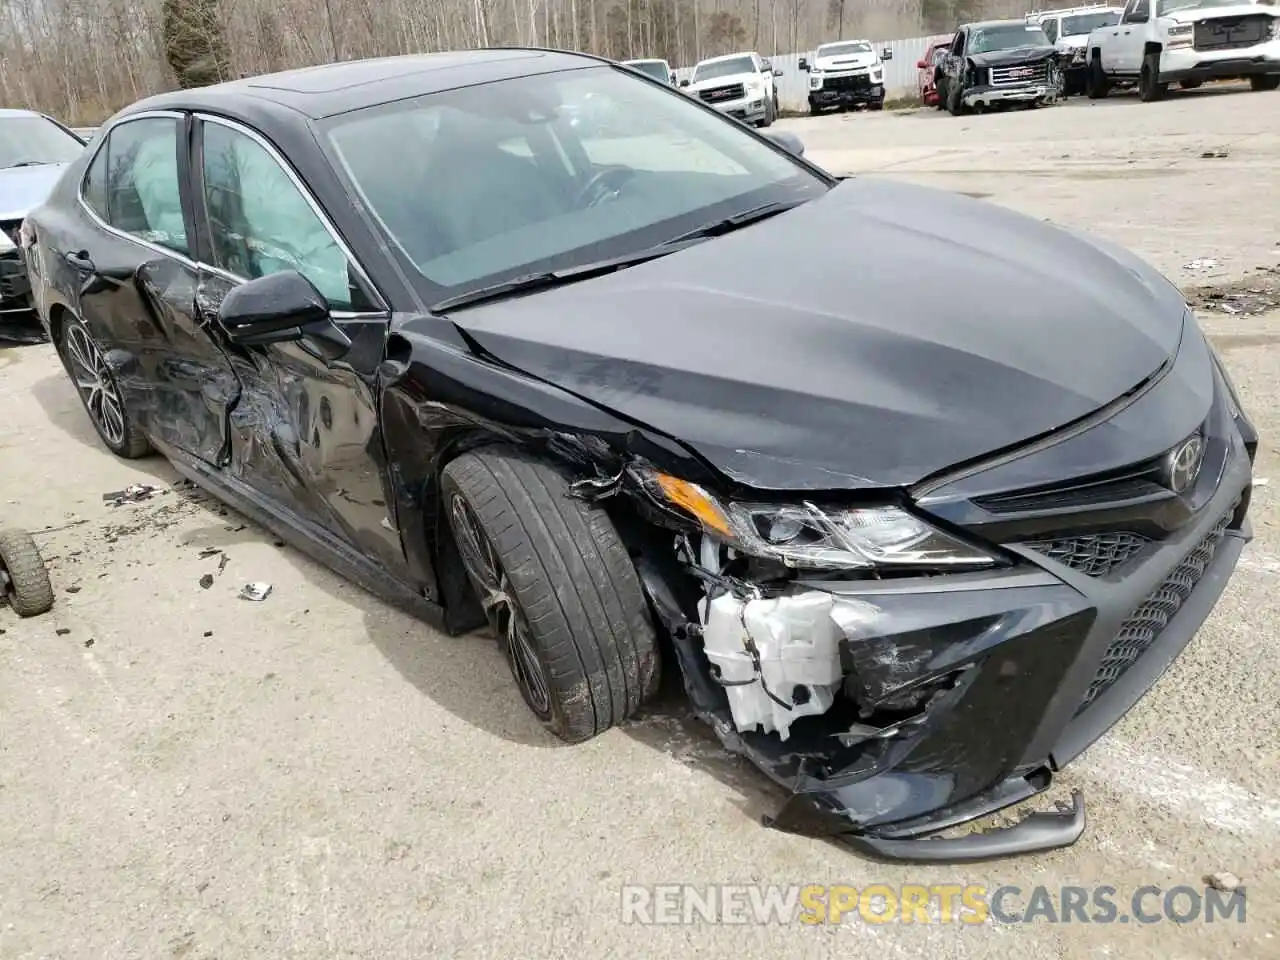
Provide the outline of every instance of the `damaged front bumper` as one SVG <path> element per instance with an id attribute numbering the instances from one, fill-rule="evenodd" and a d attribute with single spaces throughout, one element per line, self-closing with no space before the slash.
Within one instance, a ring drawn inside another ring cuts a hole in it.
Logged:
<path id="1" fill-rule="evenodd" d="M 1251 533 L 1247 519 L 1252 457 L 1237 433 L 1215 494 L 1190 521 L 1115 574 L 1092 579 L 1043 559 L 1001 570 L 881 580 L 796 580 L 778 597 L 720 595 L 703 606 L 702 623 L 689 623 L 661 572 L 641 564 L 642 578 L 671 634 L 693 706 L 717 731 L 726 748 L 749 758 L 793 795 L 767 824 L 781 830 L 836 838 L 871 856 L 902 861 L 965 862 L 1047 850 L 1074 844 L 1086 827 L 1083 800 L 1077 793 L 1065 809 L 1031 815 L 1013 826 L 946 839 L 935 838 L 940 832 L 1032 798 L 1049 787 L 1055 774 L 1125 715 L 1194 636 L 1220 596 Z"/>
<path id="2" fill-rule="evenodd" d="M 964 106 L 982 108 L 998 104 L 1051 102 L 1059 96 L 1059 89 L 1057 84 L 1050 82 L 1039 82 L 1012 86 L 979 85 L 967 88 L 960 97 Z"/>

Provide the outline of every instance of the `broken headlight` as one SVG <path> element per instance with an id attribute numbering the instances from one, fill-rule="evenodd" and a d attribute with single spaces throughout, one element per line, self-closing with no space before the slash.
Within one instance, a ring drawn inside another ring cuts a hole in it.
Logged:
<path id="1" fill-rule="evenodd" d="M 704 531 L 746 555 L 776 560 L 792 567 L 829 569 L 926 568 L 962 568 L 989 567 L 999 562 L 995 556 L 944 532 L 897 506 L 823 509 L 812 503 L 768 504 L 727 501 L 716 497 L 697 485 L 654 470 L 640 474 L 646 491 L 658 501 L 696 520 Z"/>

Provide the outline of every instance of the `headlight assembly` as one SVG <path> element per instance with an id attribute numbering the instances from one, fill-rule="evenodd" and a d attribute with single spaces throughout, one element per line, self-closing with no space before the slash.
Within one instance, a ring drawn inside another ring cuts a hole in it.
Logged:
<path id="1" fill-rule="evenodd" d="M 981 568 L 998 564 L 996 556 L 957 539 L 896 506 L 823 509 L 808 501 L 798 504 L 764 504 L 722 500 L 697 485 L 658 471 L 645 471 L 640 474 L 645 489 L 655 500 L 697 521 L 704 531 L 744 554 L 776 560 L 792 567 L 827 569 L 938 568 Z"/>

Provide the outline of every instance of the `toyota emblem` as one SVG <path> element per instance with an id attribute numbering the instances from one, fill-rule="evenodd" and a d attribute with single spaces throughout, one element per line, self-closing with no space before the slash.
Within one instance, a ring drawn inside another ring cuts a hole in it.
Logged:
<path id="1" fill-rule="evenodd" d="M 1169 487 L 1176 493 L 1184 493 L 1194 485 L 1199 475 L 1203 462 L 1205 447 L 1203 438 L 1198 431 L 1175 449 L 1170 456 L 1168 468 Z"/>

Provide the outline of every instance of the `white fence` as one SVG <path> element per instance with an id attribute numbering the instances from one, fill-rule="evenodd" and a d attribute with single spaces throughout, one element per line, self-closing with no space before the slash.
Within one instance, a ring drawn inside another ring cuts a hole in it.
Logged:
<path id="1" fill-rule="evenodd" d="M 886 93 L 888 98 L 917 95 L 918 89 L 918 69 L 916 65 L 935 38 L 930 36 L 890 41 L 874 41 L 873 46 L 878 53 L 887 47 L 892 53 L 892 59 L 884 64 Z M 779 54 L 771 58 L 774 67 L 783 71 L 783 75 L 777 79 L 780 106 L 795 110 L 802 109 L 807 105 L 808 74 L 799 70 L 798 63 L 801 57 L 812 58 L 812 51 L 798 54 Z M 689 78 L 693 68 L 685 67 L 676 69 L 678 79 L 683 80 Z"/>

